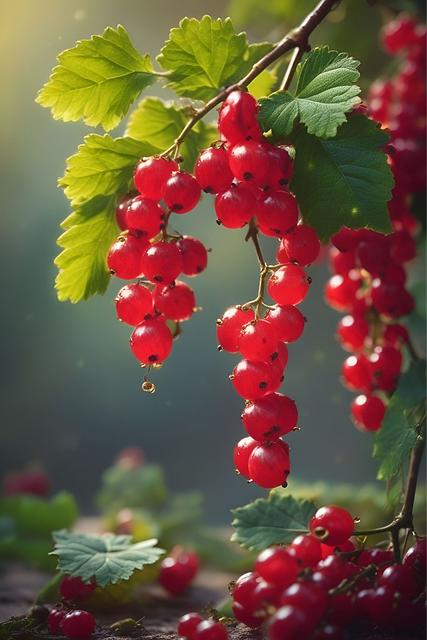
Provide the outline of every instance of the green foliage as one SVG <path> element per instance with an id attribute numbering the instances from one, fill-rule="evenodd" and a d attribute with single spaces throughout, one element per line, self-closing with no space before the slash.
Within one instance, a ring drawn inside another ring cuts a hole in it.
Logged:
<path id="1" fill-rule="evenodd" d="M 273 544 L 281 544 L 290 543 L 298 534 L 306 531 L 309 519 L 314 515 L 316 508 L 312 502 L 305 500 L 297 500 L 291 495 L 283 495 L 279 492 L 272 491 L 267 499 L 258 499 L 242 507 L 232 510 L 233 518 L 232 525 L 235 529 L 231 539 L 248 549 L 258 551 L 262 550 Z"/>
<path id="2" fill-rule="evenodd" d="M 131 536 L 122 535 L 116 536 L 111 534 L 95 535 L 68 532 L 66 530 L 54 532 L 55 547 L 51 554 L 58 556 L 58 569 L 70 575 L 79 577 L 88 583 L 93 577 L 101 588 L 110 584 L 114 584 L 122 580 L 128 580 L 136 569 L 143 569 L 144 565 L 155 563 L 163 554 L 165 550 L 156 547 L 157 539 L 151 539 L 133 544 Z"/>
<path id="3" fill-rule="evenodd" d="M 77 507 L 74 498 L 70 493 L 62 492 L 57 494 L 50 500 L 28 495 L 19 495 L 0 498 L 0 515 L 8 517 L 14 524 L 14 529 L 17 534 L 21 535 L 50 536 L 51 532 L 59 528 L 67 528 L 73 525 L 77 517 Z"/>
<path id="4" fill-rule="evenodd" d="M 146 464 L 134 469 L 128 469 L 116 464 L 105 471 L 102 477 L 103 487 L 97 498 L 97 504 L 103 511 L 117 511 L 123 508 L 143 508 L 150 509 L 161 506 L 167 499 L 167 492 L 163 470 L 159 465 Z"/>
<path id="5" fill-rule="evenodd" d="M 78 41 L 72 49 L 64 50 L 58 57 L 59 64 L 53 70 L 49 79 L 37 96 L 37 102 L 43 106 L 51 108 L 53 117 L 65 121 L 76 121 L 82 119 L 90 126 L 102 125 L 106 131 L 117 126 L 141 91 L 156 80 L 149 55 L 141 55 L 133 46 L 125 29 L 120 25 L 116 28 L 108 27 L 101 36 L 96 34 L 89 40 Z"/>
<path id="6" fill-rule="evenodd" d="M 24 638 L 30 638 L 34 637 L 33 634 L 36 630 L 42 630 L 40 622 L 33 618 L 24 616 L 13 617 L 3 622 L 0 622 L 0 640 L 21 640 Z"/>
<path id="7" fill-rule="evenodd" d="M 179 95 L 206 101 L 214 97 L 220 89 L 241 79 L 256 61 L 271 49 L 272 45 L 268 43 L 249 45 L 245 33 L 236 34 L 230 19 L 214 19 L 206 15 L 200 20 L 193 18 L 184 18 L 180 23 L 178 28 L 173 28 L 157 59 L 160 65 L 168 72 L 167 85 Z"/>
<path id="8" fill-rule="evenodd" d="M 344 53 L 338 53 L 325 46 L 312 50 L 298 66 L 296 76 L 297 82 L 294 94 L 287 91 L 279 91 L 262 100 L 259 118 L 265 132 L 271 130 L 275 139 L 282 139 L 290 135 L 297 121 L 305 125 L 309 133 L 322 138 L 335 137 L 338 128 L 346 119 L 345 114 L 361 101 L 358 97 L 361 89 L 354 84 L 359 77 L 358 67 L 360 63 Z"/>
<path id="9" fill-rule="evenodd" d="M 171 146 L 185 125 L 193 110 L 192 106 L 184 106 L 171 102 L 165 102 L 158 98 L 149 97 L 142 100 L 130 117 L 125 135 L 152 146 L 154 150 L 153 153 L 161 153 Z M 189 133 L 179 150 L 184 160 L 182 167 L 192 172 L 195 160 L 201 149 L 209 146 L 219 136 L 216 127 L 200 121 Z"/>
<path id="10" fill-rule="evenodd" d="M 419 361 L 412 364 L 409 370 L 401 376 L 398 387 L 391 398 L 382 427 L 375 436 L 374 450 L 373 455 L 379 462 L 378 478 L 382 480 L 391 480 L 397 475 L 407 462 L 411 451 L 415 444 L 419 433 L 425 421 L 426 380 L 425 375 L 425 361 Z"/>
<path id="11" fill-rule="evenodd" d="M 58 239 L 56 243 L 64 250 L 55 258 L 55 264 L 59 270 L 55 283 L 59 301 L 70 300 L 73 304 L 98 293 L 105 293 L 110 277 L 106 264 L 106 255 L 110 246 L 118 233 L 115 216 L 116 196 L 98 196 L 77 207 L 62 224 L 64 232 Z"/>
<path id="12" fill-rule="evenodd" d="M 305 222 L 313 226 L 321 239 L 325 241 L 343 225 L 353 228 L 367 227 L 387 233 L 391 230 L 387 207 L 387 203 L 390 199 L 393 180 L 386 156 L 382 148 L 388 140 L 387 133 L 379 128 L 375 122 L 360 114 L 353 114 L 338 130 L 336 137 L 331 139 L 321 139 L 309 134 L 301 127 L 295 130 L 292 140 L 296 148 L 294 175 L 291 187 L 297 198 Z"/>
<path id="13" fill-rule="evenodd" d="M 278 65 L 271 69 L 266 69 L 261 72 L 248 86 L 248 90 L 255 98 L 259 99 L 263 97 L 268 95 L 273 89 L 277 82 L 278 78 Z"/>

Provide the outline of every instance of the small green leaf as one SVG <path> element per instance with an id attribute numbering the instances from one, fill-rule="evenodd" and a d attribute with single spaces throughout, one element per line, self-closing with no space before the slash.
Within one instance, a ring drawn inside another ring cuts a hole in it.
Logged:
<path id="1" fill-rule="evenodd" d="M 360 114 L 353 114 L 345 124 L 340 127 L 334 139 L 321 139 L 308 134 L 301 126 L 293 132 L 292 141 L 296 149 L 294 172 L 291 188 L 297 197 L 304 221 L 315 228 L 321 240 L 325 241 L 344 225 L 353 228 L 368 227 L 375 230 L 386 233 L 391 231 L 387 203 L 390 199 L 393 179 L 383 148 L 389 137 L 375 122 Z"/>
<path id="2" fill-rule="evenodd" d="M 158 150 L 147 142 L 134 140 L 128 137 L 113 138 L 108 135 L 90 134 L 84 137 L 84 142 L 78 148 L 78 152 L 68 158 L 64 176 L 59 180 L 59 184 L 73 207 L 101 195 L 110 195 L 127 192 L 136 163 L 142 157 L 154 154 Z"/>
<path id="3" fill-rule="evenodd" d="M 180 23 L 178 28 L 173 28 L 170 32 L 169 38 L 157 59 L 160 65 L 168 72 L 168 86 L 179 95 L 206 101 L 215 96 L 220 89 L 241 79 L 257 60 L 273 48 L 268 42 L 248 46 L 246 33 L 236 33 L 230 19 L 214 19 L 206 15 L 200 20 L 193 18 L 184 18 Z"/>
<path id="4" fill-rule="evenodd" d="M 390 480 L 396 476 L 408 460 L 411 451 L 417 440 L 417 429 L 425 411 L 426 388 L 425 373 L 425 361 L 420 361 L 412 364 L 409 370 L 401 376 L 399 384 L 391 399 L 381 428 L 375 436 L 373 456 L 379 460 L 378 480 Z"/>
<path id="5" fill-rule="evenodd" d="M 279 91 L 262 100 L 259 118 L 264 130 L 271 131 L 275 138 L 284 138 L 291 134 L 296 120 L 306 125 L 308 133 L 324 138 L 336 136 L 337 129 L 346 119 L 345 114 L 361 101 L 358 97 L 361 89 L 354 84 L 360 76 L 357 70 L 359 62 L 346 54 L 330 50 L 326 46 L 312 50 L 297 68 L 297 84 L 294 95 L 287 91 Z"/>
<path id="6" fill-rule="evenodd" d="M 63 250 L 54 261 L 59 270 L 55 283 L 59 301 L 70 300 L 73 304 L 98 293 L 105 293 L 110 277 L 106 265 L 106 257 L 108 250 L 118 233 L 118 229 L 115 218 L 116 197 L 112 196 L 98 196 L 75 210 L 62 224 L 65 231 L 58 239 L 57 243 Z"/>
<path id="7" fill-rule="evenodd" d="M 235 530 L 231 540 L 239 543 L 244 547 L 251 550 L 260 551 L 274 544 L 284 544 L 292 542 L 299 532 L 303 533 L 307 530 L 309 519 L 314 515 L 316 508 L 313 502 L 306 500 L 297 500 L 290 495 L 285 496 L 273 491 L 267 499 L 258 499 L 248 505 L 232 510 L 234 518 L 232 524 Z"/>
<path id="8" fill-rule="evenodd" d="M 128 580 L 136 569 L 143 569 L 144 565 L 155 563 L 165 551 L 157 547 L 157 539 L 150 539 L 132 545 L 132 536 L 122 535 L 116 536 L 111 534 L 95 535 L 68 532 L 64 530 L 55 532 L 53 536 L 55 543 L 55 547 L 51 554 L 58 556 L 58 569 L 70 575 L 79 577 L 88 582 L 94 577 L 98 586 L 102 587 L 119 582 L 121 580 Z"/>
<path id="9" fill-rule="evenodd" d="M 126 132 L 127 136 L 146 143 L 155 148 L 157 153 L 161 153 L 171 146 L 191 116 L 191 107 L 180 106 L 171 102 L 166 103 L 160 99 L 150 97 L 142 100 L 135 111 L 131 114 Z M 200 150 L 207 147 L 219 137 L 216 127 L 202 122 L 197 123 L 189 133 L 180 148 L 180 153 L 184 159 L 183 168 L 192 172 L 195 160 Z"/>
<path id="10" fill-rule="evenodd" d="M 76 121 L 82 119 L 88 126 L 97 126 L 101 124 L 107 131 L 117 126 L 141 91 L 156 80 L 149 55 L 141 55 L 133 46 L 124 27 L 120 25 L 116 28 L 108 27 L 101 36 L 96 34 L 89 40 L 78 41 L 73 48 L 63 51 L 58 57 L 59 64 L 54 68 L 48 81 L 38 94 L 36 101 L 43 106 L 51 109 L 53 117 L 65 121 Z"/>
<path id="11" fill-rule="evenodd" d="M 58 528 L 71 527 L 74 523 L 78 515 L 77 506 L 74 497 L 70 494 L 66 492 L 62 492 L 55 495 L 49 500 L 44 499 L 37 496 L 23 495 L 7 496 L 0 498 L 0 517 L 12 519 L 17 535 L 50 536 L 51 532 Z"/>

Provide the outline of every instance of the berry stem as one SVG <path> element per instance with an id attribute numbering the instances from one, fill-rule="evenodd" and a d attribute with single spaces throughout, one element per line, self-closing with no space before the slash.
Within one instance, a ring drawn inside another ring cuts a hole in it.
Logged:
<path id="1" fill-rule="evenodd" d="M 302 50 L 302 52 L 307 49 L 308 44 L 308 40 L 311 34 L 323 20 L 342 0 L 320 0 L 313 10 L 307 15 L 297 28 L 291 31 L 274 46 L 272 50 L 255 63 L 247 74 L 237 83 L 226 87 L 199 109 L 195 110 L 194 114 L 188 121 L 177 137 L 172 145 L 161 156 L 167 156 L 177 153 L 180 146 L 188 134 L 195 125 L 199 121 L 226 98 L 232 91 L 245 88 L 265 69 L 283 55 L 293 49 Z M 293 78 L 291 74 L 289 82 Z"/>
<path id="2" fill-rule="evenodd" d="M 291 58 L 280 86 L 280 90 L 284 91 L 288 89 L 291 83 L 296 70 L 299 63 L 305 51 L 309 49 L 308 42 L 305 47 L 301 46 L 297 47 L 294 51 Z"/>

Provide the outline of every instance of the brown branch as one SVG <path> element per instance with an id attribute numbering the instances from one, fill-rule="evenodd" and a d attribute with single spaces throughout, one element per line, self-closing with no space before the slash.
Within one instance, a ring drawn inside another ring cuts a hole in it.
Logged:
<path id="1" fill-rule="evenodd" d="M 305 49 L 302 47 L 297 47 L 294 51 L 280 86 L 280 90 L 284 91 L 288 89 L 291 83 L 293 77 L 295 73 L 297 67 L 304 53 Z"/>

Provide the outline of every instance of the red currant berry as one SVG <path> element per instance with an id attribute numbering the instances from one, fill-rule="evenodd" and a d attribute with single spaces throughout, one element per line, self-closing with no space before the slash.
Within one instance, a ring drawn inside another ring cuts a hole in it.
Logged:
<path id="1" fill-rule="evenodd" d="M 370 392 L 372 385 L 371 373 L 368 360 L 366 358 L 363 354 L 359 354 L 356 356 L 350 356 L 344 361 L 342 369 L 342 376 L 344 385 L 351 390 Z"/>
<path id="2" fill-rule="evenodd" d="M 373 395 L 367 396 L 362 394 L 356 397 L 353 401 L 351 407 L 352 416 L 358 428 L 364 431 L 377 431 L 382 425 L 385 413 L 385 406 L 381 398 Z"/>
<path id="3" fill-rule="evenodd" d="M 310 532 L 324 543 L 331 546 L 341 544 L 347 541 L 354 533 L 354 520 L 350 513 L 346 510 L 337 506 L 333 505 L 322 507 L 318 510 L 310 521 L 309 526 Z"/>
<path id="4" fill-rule="evenodd" d="M 234 369 L 231 377 L 234 387 L 239 395 L 245 399 L 254 401 L 275 390 L 280 384 L 280 380 L 276 380 L 275 372 L 270 365 L 264 362 L 245 360 L 241 360 Z"/>
<path id="5" fill-rule="evenodd" d="M 202 242 L 197 239 L 190 236 L 183 236 L 176 243 L 180 251 L 183 263 L 182 272 L 188 276 L 196 276 L 206 269 L 208 258 L 207 251 Z"/>
<path id="6" fill-rule="evenodd" d="M 323 589 L 311 582 L 295 582 L 284 591 L 281 597 L 281 606 L 290 606 L 309 610 L 314 620 L 317 621 L 321 619 L 326 609 L 328 601 L 327 595 Z"/>
<path id="7" fill-rule="evenodd" d="M 373 306 L 379 313 L 392 318 L 396 318 L 411 314 L 415 306 L 415 301 L 409 292 L 405 289 L 403 285 L 381 280 L 379 278 L 375 278 L 372 283 L 372 289 L 371 293 Z"/>
<path id="8" fill-rule="evenodd" d="M 194 640 L 195 635 L 197 626 L 204 620 L 198 613 L 192 612 L 187 614 L 186 614 L 180 618 L 178 623 L 177 630 L 178 636 L 185 638 L 185 640 Z"/>
<path id="9" fill-rule="evenodd" d="M 293 174 L 293 164 L 292 159 L 286 148 L 273 145 L 268 145 L 269 163 L 270 169 L 269 182 L 272 187 L 282 187 L 288 184 Z"/>
<path id="10" fill-rule="evenodd" d="M 254 609 L 254 599 L 253 597 L 255 589 L 260 579 L 258 575 L 254 572 L 247 572 L 239 577 L 236 582 L 232 586 L 232 597 L 234 601 L 239 603 L 246 609 Z"/>
<path id="11" fill-rule="evenodd" d="M 170 556 L 161 561 L 159 576 L 158 579 L 161 586 L 172 595 L 177 595 L 185 591 L 192 581 L 193 577 L 189 567 L 179 561 L 179 558 L 175 558 Z"/>
<path id="12" fill-rule="evenodd" d="M 223 103 L 220 110 L 218 122 L 218 127 L 222 137 L 230 143 L 235 144 L 250 139 L 260 140 L 262 136 L 256 116 L 258 107 L 255 98 L 247 92 L 239 91 L 233 91 L 227 97 Z"/>
<path id="13" fill-rule="evenodd" d="M 346 311 L 350 310 L 355 298 L 360 285 L 360 276 L 356 270 L 351 270 L 347 276 L 335 275 L 329 280 L 325 288 L 325 299 L 331 307 L 339 311 Z"/>
<path id="14" fill-rule="evenodd" d="M 243 476 L 247 479 L 249 479 L 248 463 L 249 457 L 255 447 L 260 443 L 250 437 L 243 438 L 235 445 L 233 453 L 234 467 L 235 465 L 236 472 Z"/>
<path id="15" fill-rule="evenodd" d="M 163 362 L 169 356 L 172 349 L 173 338 L 169 329 L 163 319 L 159 318 L 145 320 L 135 328 L 130 338 L 130 346 L 133 353 L 140 362 L 147 365 L 151 365 Z"/>
<path id="16" fill-rule="evenodd" d="M 300 312 L 298 308 L 292 305 L 275 305 L 273 309 L 269 309 L 265 317 L 265 318 L 276 330 L 281 341 L 288 342 L 294 342 L 300 338 L 304 329 L 306 320 L 303 314 Z"/>
<path id="17" fill-rule="evenodd" d="M 367 271 L 372 275 L 378 275 L 382 273 L 387 264 L 389 257 L 389 244 L 387 238 L 382 234 L 372 231 L 365 230 L 361 240 L 357 248 L 356 253 L 357 258 L 361 267 Z"/>
<path id="18" fill-rule="evenodd" d="M 415 30 L 416 25 L 412 18 L 401 13 L 397 18 L 385 26 L 382 32 L 382 42 L 384 47 L 389 53 L 394 54 L 414 43 Z"/>
<path id="19" fill-rule="evenodd" d="M 148 247 L 142 256 L 141 263 L 141 270 L 145 277 L 152 282 L 159 284 L 168 284 L 174 281 L 182 270 L 182 258 L 177 244 L 172 242 L 168 243 L 163 241 L 159 241 Z"/>
<path id="20" fill-rule="evenodd" d="M 222 224 L 224 227 L 233 229 L 240 228 L 246 225 L 252 217 L 256 208 L 256 198 L 254 190 L 249 185 L 241 184 L 233 185 L 227 190 L 217 195 L 215 199 L 215 209 L 218 223 Z"/>
<path id="21" fill-rule="evenodd" d="M 304 609 L 291 606 L 284 606 L 277 610 L 275 614 L 271 617 L 268 629 L 268 636 L 269 640 L 307 640 L 310 638 L 314 624 L 309 612 Z"/>
<path id="22" fill-rule="evenodd" d="M 167 181 L 163 189 L 162 198 L 171 211 L 179 214 L 183 214 L 192 210 L 199 202 L 201 194 L 201 189 L 196 179 L 189 173 L 182 171 L 175 171 Z"/>
<path id="23" fill-rule="evenodd" d="M 207 620 L 200 623 L 196 629 L 194 640 L 228 640 L 228 633 L 226 627 L 222 623 L 211 620 Z"/>
<path id="24" fill-rule="evenodd" d="M 248 140 L 237 144 L 232 147 L 229 152 L 229 165 L 232 172 L 236 179 L 242 182 L 250 182 L 260 187 L 266 187 L 269 183 L 269 176 L 270 158 L 267 143 L 254 140 Z"/>
<path id="25" fill-rule="evenodd" d="M 115 299 L 117 316 L 119 320 L 133 326 L 135 326 L 144 320 L 145 316 L 151 313 L 153 309 L 153 299 L 151 291 L 147 287 L 137 284 L 132 283 L 121 288 L 118 293 Z"/>
<path id="26" fill-rule="evenodd" d="M 260 612 L 267 613 L 271 607 L 278 607 L 280 603 L 280 598 L 282 590 L 282 587 L 272 584 L 260 579 L 254 591 L 253 597 L 254 603 L 254 608 L 256 612 Z"/>
<path id="27" fill-rule="evenodd" d="M 230 170 L 228 162 L 228 156 L 226 150 L 222 147 L 217 148 L 211 147 L 201 152 L 196 162 L 194 171 L 195 177 L 201 187 L 205 192 L 212 193 L 216 193 L 227 190 L 230 186 L 233 180 L 233 176 Z"/>
<path id="28" fill-rule="evenodd" d="M 314 229 L 308 225 L 300 224 L 293 229 L 292 231 L 285 235 L 280 244 L 277 254 L 278 261 L 282 263 L 291 262 L 297 263 L 301 266 L 306 266 L 312 263 L 318 258 L 320 251 L 320 242 Z"/>
<path id="29" fill-rule="evenodd" d="M 310 535 L 300 535 L 294 539 L 289 548 L 290 553 L 292 554 L 300 568 L 312 568 L 322 559 L 321 546 L 320 542 L 314 537 Z"/>
<path id="30" fill-rule="evenodd" d="M 375 386 L 386 391 L 393 390 L 396 384 L 402 365 L 402 355 L 399 349 L 388 345 L 376 347 L 369 357 L 369 363 L 371 374 L 373 378 L 373 382 Z"/>
<path id="31" fill-rule="evenodd" d="M 331 242 L 339 251 L 344 252 L 351 251 L 355 250 L 361 238 L 361 232 L 354 230 L 347 227 L 342 227 L 339 232 L 338 232 L 331 237 Z"/>
<path id="32" fill-rule="evenodd" d="M 366 320 L 360 316 L 356 318 L 350 315 L 346 315 L 339 321 L 337 329 L 337 335 L 343 348 L 348 351 L 358 351 L 362 349 L 369 334 L 369 326 Z"/>
<path id="33" fill-rule="evenodd" d="M 298 418 L 298 412 L 294 401 L 287 397 L 279 393 L 271 393 L 256 401 L 248 404 L 243 412 L 242 417 L 243 423 L 246 430 L 251 437 L 259 441 L 276 439 L 295 428 Z"/>
<path id="34" fill-rule="evenodd" d="M 378 577 L 377 582 L 378 587 L 390 588 L 396 593 L 404 594 L 408 599 L 413 599 L 419 592 L 417 581 L 415 575 L 409 566 L 395 564 L 385 568 L 381 575 Z"/>
<path id="35" fill-rule="evenodd" d="M 127 209 L 133 198 L 128 194 L 121 199 L 116 208 L 116 221 L 118 226 L 120 230 L 124 231 L 128 229 L 126 219 L 126 213 Z"/>
<path id="36" fill-rule="evenodd" d="M 385 343 L 389 344 L 393 346 L 398 346 L 401 344 L 406 344 L 409 340 L 409 335 L 408 331 L 404 325 L 398 324 L 387 325 L 384 329 L 383 338 Z"/>
<path id="37" fill-rule="evenodd" d="M 65 615 L 62 622 L 62 632 L 67 638 L 74 639 L 83 640 L 90 637 L 93 633 L 95 629 L 96 623 L 94 616 L 90 613 L 82 610 L 74 610 Z"/>
<path id="38" fill-rule="evenodd" d="M 217 337 L 221 348 L 227 351 L 234 353 L 239 351 L 240 335 L 242 327 L 256 318 L 252 309 L 248 309 L 244 310 L 238 307 L 231 307 L 226 310 L 221 319 L 217 319 Z"/>
<path id="39" fill-rule="evenodd" d="M 343 276 L 347 276 L 348 273 L 356 267 L 356 262 L 354 253 L 350 251 L 344 252 L 340 251 L 334 247 L 331 247 L 329 255 L 331 268 L 332 272 L 339 275 Z"/>
<path id="40" fill-rule="evenodd" d="M 268 489 L 274 488 L 285 484 L 290 471 L 290 465 L 289 448 L 287 444 L 280 440 L 276 440 L 271 442 L 259 443 L 253 450 L 249 457 L 248 464 L 249 477 L 257 484 L 262 487 Z"/>
<path id="41" fill-rule="evenodd" d="M 232 607 L 233 614 L 237 621 L 242 623 L 249 627 L 254 629 L 258 627 L 263 623 L 265 616 L 264 611 L 254 611 L 250 609 L 246 609 L 243 605 L 238 602 L 234 601 Z"/>
<path id="42" fill-rule="evenodd" d="M 126 213 L 126 223 L 127 227 L 130 231 L 139 233 L 145 236 L 149 239 L 153 237 L 159 233 L 161 229 L 164 212 L 160 205 L 156 201 L 147 199 L 142 196 L 136 196 L 129 204 Z"/>
<path id="43" fill-rule="evenodd" d="M 289 551 L 283 547 L 273 547 L 267 549 L 260 553 L 257 559 L 255 567 L 257 573 L 267 582 L 281 588 L 286 588 L 296 580 L 298 575 L 299 570 L 296 561 Z"/>
<path id="44" fill-rule="evenodd" d="M 195 295 L 192 289 L 185 283 L 177 280 L 175 283 L 164 287 L 158 287 L 154 290 L 153 299 L 155 308 L 168 319 L 178 322 L 184 321 L 189 319 L 193 313 L 196 305 Z"/>
<path id="45" fill-rule="evenodd" d="M 266 320 L 261 319 L 259 320 L 253 320 L 242 327 L 239 339 L 239 350 L 245 359 L 257 361 L 267 361 L 275 353 L 277 353 L 279 340 L 277 333 L 272 325 Z"/>
<path id="46" fill-rule="evenodd" d="M 303 301 L 308 292 L 311 281 L 301 267 L 292 264 L 288 264 L 276 270 L 270 278 L 268 282 L 268 290 L 271 297 L 274 301 L 281 305 L 296 305 Z"/>
<path id="47" fill-rule="evenodd" d="M 122 279 L 133 279 L 138 277 L 141 273 L 141 260 L 144 253 L 148 246 L 147 238 L 128 235 L 120 238 L 110 247 L 107 258 L 107 264 L 111 274 Z"/>
<path id="48" fill-rule="evenodd" d="M 277 237 L 281 237 L 296 225 L 298 220 L 298 207 L 296 199 L 292 194 L 286 191 L 275 191 L 266 195 L 261 201 L 257 210 L 257 219 L 260 231 L 268 236 Z"/>
<path id="49" fill-rule="evenodd" d="M 91 594 L 96 587 L 96 583 L 86 583 L 79 577 L 65 576 L 60 583 L 59 590 L 61 596 L 64 600 L 73 601 L 78 601 L 83 600 Z"/>
<path id="50" fill-rule="evenodd" d="M 59 608 L 54 608 L 50 611 L 48 616 L 47 621 L 48 628 L 51 634 L 58 635 L 62 632 L 62 622 L 67 611 L 61 607 L 57 607 Z"/>
<path id="51" fill-rule="evenodd" d="M 134 182 L 137 189 L 144 197 L 154 200 L 161 200 L 163 189 L 166 182 L 174 171 L 177 171 L 179 167 L 176 162 L 160 157 L 152 157 L 145 160 L 140 161 L 135 171 L 134 178 Z"/>
<path id="52" fill-rule="evenodd" d="M 426 576 L 427 553 L 426 538 L 419 538 L 414 546 L 407 551 L 403 559 L 403 565 L 410 568 L 410 569 L 418 581 L 419 585 L 424 585 Z"/>

